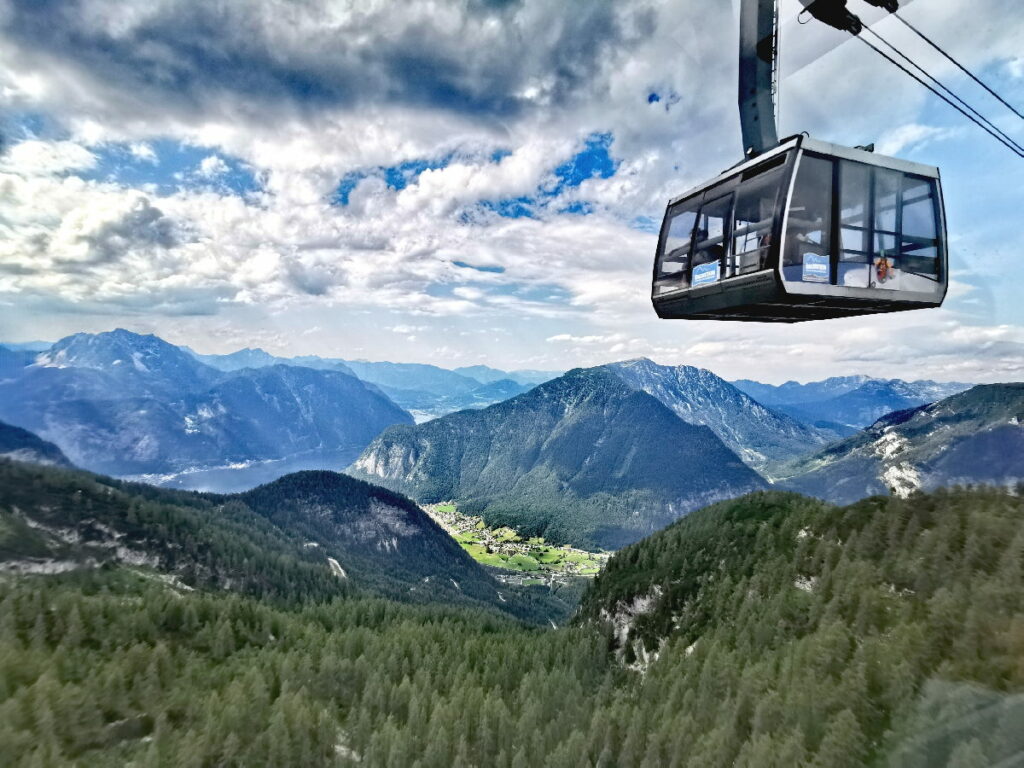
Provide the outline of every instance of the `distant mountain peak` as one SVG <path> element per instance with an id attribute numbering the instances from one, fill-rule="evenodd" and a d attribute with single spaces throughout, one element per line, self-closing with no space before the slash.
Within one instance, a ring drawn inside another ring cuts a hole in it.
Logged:
<path id="1" fill-rule="evenodd" d="M 137 395 L 155 390 L 168 394 L 189 392 L 210 385 L 217 373 L 176 346 L 152 334 L 140 334 L 119 328 L 114 330 L 95 334 L 79 333 L 61 339 L 48 350 L 37 356 L 34 366 L 44 368 L 80 368 L 98 370 L 112 377 Z"/>
<path id="2" fill-rule="evenodd" d="M 750 466 L 760 469 L 771 462 L 803 454 L 824 444 L 828 436 L 789 417 L 764 406 L 709 370 L 688 365 L 668 366 L 660 365 L 645 357 L 604 365 L 632 389 L 646 392 L 664 404 L 677 416 L 688 423 L 706 426 Z"/>
<path id="3" fill-rule="evenodd" d="M 762 480 L 705 426 L 686 423 L 655 397 L 631 387 L 607 367 L 578 368 L 508 400 L 477 411 L 463 411 L 412 427 L 388 428 L 372 443 L 350 469 L 357 476 L 389 487 L 423 501 L 460 500 L 496 524 L 507 524 L 558 541 L 607 547 L 620 546 L 709 501 L 764 486 Z"/>

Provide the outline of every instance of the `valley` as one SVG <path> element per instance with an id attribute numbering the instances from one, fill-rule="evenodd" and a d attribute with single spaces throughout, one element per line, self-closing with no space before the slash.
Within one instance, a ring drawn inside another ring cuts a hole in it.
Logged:
<path id="1" fill-rule="evenodd" d="M 522 538 L 514 529 L 507 527 L 489 528 L 481 517 L 460 513 L 455 503 L 425 504 L 424 509 L 474 560 L 482 565 L 501 570 L 496 576 L 501 582 L 525 585 L 563 583 L 573 577 L 593 577 L 603 568 L 612 553 L 606 552 L 593 552 L 568 546 L 548 543 L 541 537 Z"/>

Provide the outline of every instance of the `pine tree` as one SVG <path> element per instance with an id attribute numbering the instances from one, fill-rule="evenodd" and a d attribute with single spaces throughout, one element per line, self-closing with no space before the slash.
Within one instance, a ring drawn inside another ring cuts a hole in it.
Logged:
<path id="1" fill-rule="evenodd" d="M 816 768 L 858 768 L 864 764 L 866 756 L 866 741 L 854 714 L 845 708 L 829 721 L 821 743 L 814 757 L 812 765 Z"/>

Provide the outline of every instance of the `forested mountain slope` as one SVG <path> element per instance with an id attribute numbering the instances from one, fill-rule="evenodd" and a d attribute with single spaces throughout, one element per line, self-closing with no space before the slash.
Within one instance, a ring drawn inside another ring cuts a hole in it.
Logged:
<path id="1" fill-rule="evenodd" d="M 822 451 L 773 470 L 778 483 L 783 487 L 839 503 L 847 503 L 872 494 L 893 492 L 904 495 L 919 489 L 927 490 L 950 485 L 983 483 L 1007 486 L 1024 480 L 1024 383 L 981 385 L 933 404 L 887 415 L 867 429 Z"/>
<path id="2" fill-rule="evenodd" d="M 675 720 L 687 735 L 689 765 L 928 766 L 993 765 L 1024 750 L 1020 719 L 1024 708 L 1024 650 L 1024 500 L 1003 490 L 945 491 L 903 499 L 877 497 L 842 508 L 789 493 L 760 493 L 710 506 L 615 554 L 583 600 L 580 621 L 606 627 L 623 661 L 647 668 L 637 696 L 650 703 L 641 722 Z"/>
<path id="3" fill-rule="evenodd" d="M 0 748 L 14 765 L 191 765 L 521 768 L 525 766 L 651 768 L 958 768 L 1013 764 L 1024 748 L 1024 644 L 1024 501 L 998 491 L 957 492 L 871 500 L 843 509 L 790 494 L 760 493 L 705 509 L 618 554 L 587 600 L 584 617 L 576 626 L 544 632 L 471 607 L 417 606 L 353 595 L 317 604 L 252 599 L 223 591 L 189 591 L 119 569 L 96 569 L 57 576 L 0 580 Z"/>
<path id="4" fill-rule="evenodd" d="M 763 480 L 743 463 L 706 427 L 687 424 L 652 396 L 628 387 L 619 377 L 606 369 L 578 369 L 514 398 L 478 411 L 463 411 L 413 427 L 392 427 L 375 439 L 348 471 L 406 494 L 424 503 L 455 499 L 466 512 L 481 513 L 490 525 L 509 525 L 528 535 L 541 535 L 554 542 L 613 548 L 640 538 L 705 503 L 765 486 Z"/>
<path id="5" fill-rule="evenodd" d="M 70 463 L 58 447 L 53 444 L 43 440 L 36 435 L 24 429 L 0 422 L 0 458 L 11 459 L 24 462 L 70 467 Z"/>
<path id="6" fill-rule="evenodd" d="M 207 498 L 193 493 L 170 491 L 118 481 L 84 472 L 0 460 L 0 571 L 10 574 L 64 572 L 118 563 L 150 567 L 192 588 L 231 589 L 247 594 L 294 600 L 327 597 L 349 591 L 349 583 L 333 575 L 323 552 L 304 549 L 301 537 L 283 531 L 236 500 Z"/>
<path id="7" fill-rule="evenodd" d="M 437 597 L 455 591 L 488 603 L 500 602 L 496 582 L 436 523 L 421 509 L 404 496 L 339 473 L 320 471 L 307 471 L 292 474 L 239 495 L 238 500 L 283 530 L 297 534 L 308 542 L 317 542 L 326 552 L 335 556 L 343 568 L 366 582 L 397 583 L 406 589 Z"/>
<path id="8" fill-rule="evenodd" d="M 334 472 L 299 472 L 240 495 L 195 494 L 118 481 L 85 473 L 0 461 L 0 573 L 52 573 L 85 569 L 116 563 L 149 567 L 179 583 L 195 588 L 228 589 L 258 596 L 268 595 L 292 601 L 323 599 L 350 593 L 352 587 L 405 600 L 453 602 L 495 607 L 532 619 L 560 618 L 570 609 L 541 590 L 526 595 L 500 586 L 420 509 L 407 499 L 389 491 Z"/>

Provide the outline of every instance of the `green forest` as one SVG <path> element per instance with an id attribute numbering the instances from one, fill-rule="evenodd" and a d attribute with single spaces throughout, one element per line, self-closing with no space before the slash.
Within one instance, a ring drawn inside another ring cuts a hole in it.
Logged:
<path id="1" fill-rule="evenodd" d="M 355 588 L 328 596 L 297 562 L 287 590 L 247 589 L 245 595 L 216 584 L 170 583 L 148 568 L 109 564 L 58 575 L 4 577 L 0 582 L 0 743 L 5 763 L 16 765 L 259 766 L 592 766 L 708 766 L 841 768 L 865 765 L 971 768 L 1021 760 L 1024 742 L 1024 500 L 1007 492 L 977 489 L 946 491 L 904 499 L 874 498 L 841 509 L 792 494 L 759 493 L 709 507 L 616 554 L 588 592 L 572 625 L 555 630 L 526 625 L 488 606 L 428 604 L 388 599 Z"/>

